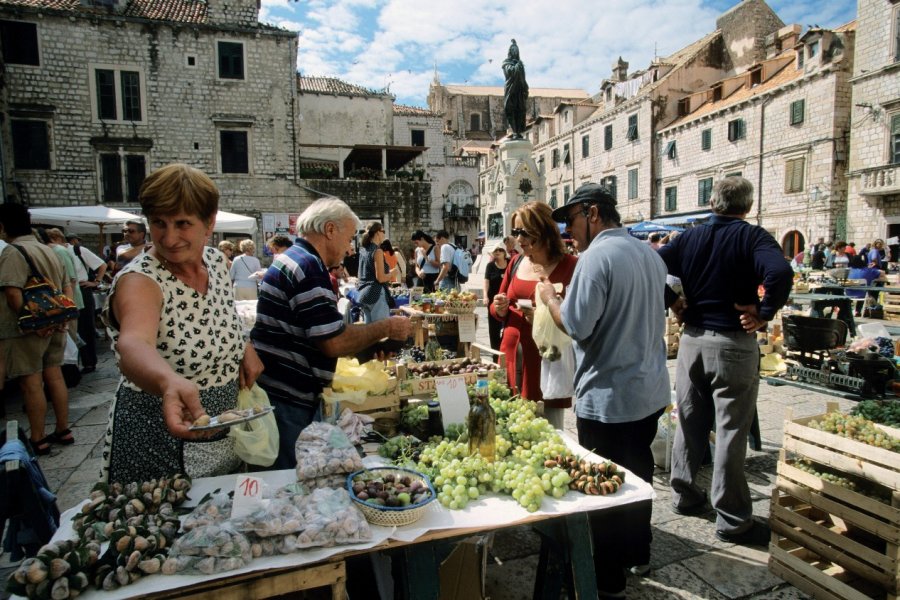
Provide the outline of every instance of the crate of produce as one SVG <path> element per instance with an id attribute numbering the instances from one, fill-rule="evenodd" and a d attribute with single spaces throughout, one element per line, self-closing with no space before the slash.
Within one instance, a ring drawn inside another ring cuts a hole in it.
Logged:
<path id="1" fill-rule="evenodd" d="M 330 387 L 323 391 L 323 396 L 326 400 L 324 404 L 324 413 L 327 418 L 338 414 L 346 407 L 357 413 L 366 414 L 376 419 L 383 418 L 398 419 L 401 406 L 401 400 L 398 386 L 394 386 L 390 392 L 379 395 L 368 395 L 360 402 L 353 400 L 339 400 L 334 402 L 327 400 L 332 393 Z"/>
<path id="2" fill-rule="evenodd" d="M 436 379 L 455 376 L 463 376 L 467 384 L 474 384 L 477 378 L 477 372 L 482 369 L 488 369 L 488 376 L 504 384 L 507 380 L 505 356 L 490 349 L 473 344 L 473 349 L 470 357 L 438 361 L 415 363 L 397 366 L 397 377 L 400 396 L 404 397 L 435 394 Z M 499 362 L 494 362 L 495 355 L 499 358 Z"/>
<path id="3" fill-rule="evenodd" d="M 814 421 L 821 423 L 825 421 L 827 415 L 838 411 L 837 403 L 828 402 L 825 414 L 795 419 L 789 408 L 784 425 L 783 448 L 787 451 L 854 476 L 861 477 L 895 491 L 900 491 L 900 453 L 883 447 L 876 446 L 811 427 L 810 423 Z M 884 436 L 900 439 L 900 430 L 876 423 L 875 428 Z"/>
<path id="4" fill-rule="evenodd" d="M 821 497 L 802 493 L 800 498 L 777 487 L 773 489 L 770 510 L 770 522 L 772 537 L 769 548 L 769 567 L 772 572 L 798 588 L 816 598 L 851 599 L 882 598 L 895 600 L 897 591 L 897 546 L 861 529 L 848 525 L 847 521 L 821 507 Z"/>

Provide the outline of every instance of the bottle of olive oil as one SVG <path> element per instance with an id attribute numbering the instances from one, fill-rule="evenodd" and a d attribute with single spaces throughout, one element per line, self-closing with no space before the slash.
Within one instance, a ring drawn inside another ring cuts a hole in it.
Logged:
<path id="1" fill-rule="evenodd" d="M 489 402 L 489 389 L 488 374 L 486 370 L 480 370 L 477 375 L 474 398 L 470 399 L 470 409 L 467 420 L 467 424 L 469 439 L 469 453 L 473 454 L 477 452 L 488 461 L 494 461 L 496 452 L 496 415 Z"/>

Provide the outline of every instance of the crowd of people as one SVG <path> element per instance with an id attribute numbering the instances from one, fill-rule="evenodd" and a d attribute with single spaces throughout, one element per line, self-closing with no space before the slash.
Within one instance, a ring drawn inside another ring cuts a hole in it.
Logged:
<path id="1" fill-rule="evenodd" d="M 0 237 L 9 244 L 0 251 L 0 370 L 0 383 L 17 377 L 25 400 L 34 452 L 45 455 L 53 444 L 74 444 L 68 421 L 68 393 L 60 368 L 67 339 L 82 339 L 81 360 L 86 374 L 97 368 L 93 290 L 113 275 L 103 315 L 122 377 L 110 409 L 103 459 L 104 480 L 133 481 L 180 472 L 196 477 L 231 473 L 243 467 L 225 430 L 191 431 L 190 426 L 204 414 L 214 415 L 235 407 L 239 390 L 258 384 L 273 403 L 280 442 L 273 469 L 295 467 L 295 442 L 301 430 L 321 416 L 321 392 L 332 383 L 338 357 L 359 353 L 386 338 L 404 343 L 412 333 L 409 318 L 391 315 L 392 283 L 420 284 L 427 291 L 461 289 L 455 246 L 448 231 L 414 231 L 410 257 L 390 242 L 380 221 L 363 225 L 350 207 L 336 197 L 314 201 L 296 220 L 296 240 L 276 235 L 266 242 L 273 263 L 264 269 L 251 239 L 209 246 L 220 195 L 211 178 L 186 164 L 170 164 L 148 175 L 138 195 L 144 217 L 123 225 L 123 244 L 98 256 L 58 229 L 33 233 L 26 207 L 0 204 Z M 716 536 L 729 543 L 768 544 L 768 526 L 754 518 L 743 464 L 759 386 L 756 337 L 788 299 L 794 273 L 777 242 L 765 230 L 744 220 L 753 205 L 753 184 L 740 177 L 726 177 L 713 187 L 710 221 L 681 233 L 635 239 L 622 224 L 613 193 L 603 185 L 585 183 L 558 209 L 537 201 L 527 202 L 512 213 L 509 234 L 486 254 L 482 283 L 491 345 L 506 356 L 509 387 L 525 398 L 543 402 L 547 419 L 561 429 L 565 411 L 574 408 L 579 443 L 651 483 L 654 466 L 650 446 L 671 396 L 664 339 L 667 309 L 684 323 L 675 384 L 679 418 L 671 474 L 674 513 L 691 516 L 716 511 Z M 590 515 L 598 587 L 614 597 L 624 589 L 626 572 L 645 573 L 650 562 L 651 503 L 643 503 Z M 25 334 L 16 325 L 28 271 L 26 254 L 56 287 L 76 302 L 79 318 L 61 329 Z M 857 251 L 853 243 L 820 241 L 792 263 L 864 270 L 867 282 L 882 278 L 891 253 L 881 239 Z M 566 393 L 547 391 L 547 359 L 533 338 L 536 302 L 547 305 L 553 325 L 571 339 L 571 385 Z M 363 322 L 349 322 L 338 308 L 341 285 L 347 278 L 352 256 Z M 697 478 L 713 430 L 717 440 L 709 491 Z M 256 322 L 248 334 L 242 326 L 234 302 L 256 301 Z M 48 402 L 57 417 L 53 432 L 43 431 Z"/>

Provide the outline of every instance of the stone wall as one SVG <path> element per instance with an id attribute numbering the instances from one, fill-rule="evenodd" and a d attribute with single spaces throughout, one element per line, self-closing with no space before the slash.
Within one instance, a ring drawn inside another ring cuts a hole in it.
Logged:
<path id="1" fill-rule="evenodd" d="M 742 0 L 740 3 L 719 17 L 716 22 L 716 28 L 722 31 L 725 47 L 736 71 L 741 72 L 753 64 L 765 58 L 765 37 L 785 25 L 781 20 L 763 0 Z"/>
<path id="2" fill-rule="evenodd" d="M 900 61 L 894 61 L 893 32 L 892 25 L 897 19 L 896 13 L 900 8 L 897 4 L 878 0 L 859 0 L 858 5 L 858 25 L 852 89 L 852 128 L 850 134 L 849 190 L 848 205 L 848 227 L 852 238 L 861 243 L 898 234 L 900 219 L 900 183 L 896 179 L 900 169 L 894 168 L 894 182 L 882 195 L 863 195 L 863 180 L 868 172 L 890 172 L 890 130 L 892 118 L 900 114 Z"/>
<path id="3" fill-rule="evenodd" d="M 188 163 L 209 174 L 221 189 L 223 209 L 243 212 L 296 203 L 301 191 L 294 185 L 295 80 L 296 34 L 267 27 L 239 25 L 205 26 L 131 20 L 126 18 L 45 11 L 41 14 L 20 12 L 14 18 L 37 23 L 41 55 L 41 67 L 6 65 L 6 107 L 2 107 L 12 118 L 45 118 L 50 126 L 51 170 L 13 170 L 10 159 L 8 177 L 13 195 L 34 206 L 95 204 L 101 201 L 99 155 L 100 151 L 144 155 L 147 173 L 174 160 Z M 139 72 L 141 85 L 142 117 L 141 122 L 102 122 L 98 119 L 92 81 L 96 67 Z M 231 175 L 221 174 L 219 130 L 236 129 L 248 131 L 250 174 Z M 217 41 L 234 41 L 244 44 L 244 80 L 219 79 L 217 68 Z M 3 124 L 3 147 L 12 148 L 8 121 Z"/>
<path id="4" fill-rule="evenodd" d="M 298 113 L 302 118 L 299 125 L 299 143 L 304 144 L 340 144 L 345 146 L 362 145 L 384 145 L 392 143 L 392 118 L 393 103 L 390 96 L 376 96 L 368 97 L 321 94 L 303 92 L 298 95 Z M 301 156 L 308 158 L 318 157 L 333 160 L 333 150 L 300 147 Z"/>
<path id="5" fill-rule="evenodd" d="M 411 235 L 417 229 L 431 230 L 432 224 L 428 222 L 431 198 L 431 184 L 426 182 L 365 181 L 360 180 L 308 180 L 307 185 L 323 193 L 339 197 L 347 203 L 363 221 L 378 218 L 382 219 L 388 236 L 395 245 L 399 245 L 406 254 L 412 249 Z"/>

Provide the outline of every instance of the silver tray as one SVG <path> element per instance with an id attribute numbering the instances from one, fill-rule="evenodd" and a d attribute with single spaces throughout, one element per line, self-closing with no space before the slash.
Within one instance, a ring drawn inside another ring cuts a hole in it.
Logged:
<path id="1" fill-rule="evenodd" d="M 251 413 L 252 409 L 232 409 L 237 412 L 248 413 L 247 416 L 221 423 L 218 420 L 218 416 L 212 416 L 209 425 L 197 426 L 190 426 L 189 431 L 203 431 L 228 427 L 248 422 L 262 417 L 273 412 L 274 408 L 270 406 L 259 412 Z"/>

